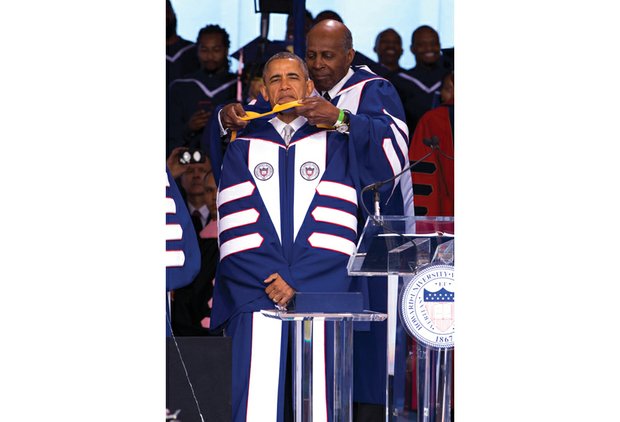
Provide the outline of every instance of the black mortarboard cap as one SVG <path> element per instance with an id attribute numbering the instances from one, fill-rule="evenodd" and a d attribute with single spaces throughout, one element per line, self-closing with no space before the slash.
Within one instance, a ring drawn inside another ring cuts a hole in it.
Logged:
<path id="1" fill-rule="evenodd" d="M 243 49 L 244 59 L 243 57 L 245 63 L 253 62 L 254 63 L 265 63 L 270 57 L 279 52 L 286 51 L 292 51 L 287 48 L 290 45 L 284 41 L 271 41 L 267 39 L 264 39 L 259 36 L 248 43 L 230 55 L 239 61 L 239 59 L 241 50 Z"/>
<path id="2" fill-rule="evenodd" d="M 255 12 L 269 13 L 273 13 L 290 14 L 293 12 L 293 2 L 289 0 L 258 0 L 258 9 L 255 0 Z"/>

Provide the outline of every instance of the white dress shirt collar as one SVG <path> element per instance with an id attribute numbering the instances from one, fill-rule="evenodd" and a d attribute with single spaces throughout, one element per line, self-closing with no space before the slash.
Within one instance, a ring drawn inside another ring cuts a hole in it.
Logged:
<path id="1" fill-rule="evenodd" d="M 187 202 L 189 214 L 192 215 L 195 210 L 197 210 L 200 214 L 200 216 L 203 227 L 205 226 L 208 218 L 210 214 L 208 207 L 205 205 L 203 205 L 199 208 L 194 207 L 191 203 Z"/>
<path id="2" fill-rule="evenodd" d="M 282 121 L 276 116 L 269 121 L 284 140 L 284 127 L 288 124 Z M 291 137 L 292 138 L 295 132 L 299 129 L 307 122 L 306 118 L 302 116 L 298 116 L 296 119 L 289 123 L 288 123 L 293 129 L 293 133 Z"/>
<path id="3" fill-rule="evenodd" d="M 352 68 L 349 68 L 349 69 L 346 75 L 333 87 L 328 91 L 327 91 L 332 99 L 336 97 L 344 85 L 354 74 L 355 73 Z"/>

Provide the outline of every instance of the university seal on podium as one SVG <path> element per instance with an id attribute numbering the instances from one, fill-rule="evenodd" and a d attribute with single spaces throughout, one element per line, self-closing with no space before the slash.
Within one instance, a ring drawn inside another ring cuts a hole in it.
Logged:
<path id="1" fill-rule="evenodd" d="M 454 347 L 454 267 L 450 265 L 436 265 L 432 264 L 424 268 L 419 272 L 403 287 L 399 303 L 399 313 L 402 323 L 408 334 L 427 346 L 443 349 L 450 349 Z"/>

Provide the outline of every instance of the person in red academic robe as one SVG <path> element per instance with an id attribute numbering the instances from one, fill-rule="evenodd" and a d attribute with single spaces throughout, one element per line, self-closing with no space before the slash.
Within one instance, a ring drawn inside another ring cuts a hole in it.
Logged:
<path id="1" fill-rule="evenodd" d="M 433 153 L 412 169 L 412 181 L 414 193 L 415 215 L 442 216 L 454 216 L 454 75 L 451 71 L 444 77 L 441 92 L 442 101 L 441 105 L 425 113 L 418 123 L 410 143 L 409 156 L 410 162 L 415 162 L 430 152 Z"/>

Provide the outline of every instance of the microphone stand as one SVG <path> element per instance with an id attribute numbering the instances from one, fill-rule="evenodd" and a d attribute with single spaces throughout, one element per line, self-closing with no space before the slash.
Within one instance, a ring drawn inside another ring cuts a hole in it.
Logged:
<path id="1" fill-rule="evenodd" d="M 394 311 L 397 307 L 399 276 L 392 274 L 387 274 L 387 281 L 387 348 L 386 353 L 387 365 L 386 381 L 387 395 L 386 397 L 387 415 L 389 421 L 394 421 L 396 415 L 392 414 L 394 407 L 395 360 L 397 340 L 397 317 Z M 360 194 L 362 205 L 367 214 L 372 218 L 375 223 L 380 226 L 386 231 L 397 235 L 406 241 L 403 244 L 410 242 L 413 247 L 417 247 L 413 238 L 409 239 L 401 233 L 399 233 L 386 226 L 383 222 L 380 215 L 380 197 L 379 188 L 385 184 L 395 180 L 430 156 L 434 151 L 431 146 L 431 151 L 392 177 L 386 180 L 373 183 L 363 188 Z M 370 214 L 364 202 L 363 197 L 364 193 L 369 190 L 374 190 L 374 214 Z"/>
<path id="2" fill-rule="evenodd" d="M 387 309 L 388 313 L 387 328 L 387 386 L 387 415 L 389 422 L 396 419 L 395 409 L 394 385 L 396 376 L 395 369 L 395 362 L 397 343 L 397 320 L 393 310 L 397 308 L 399 275 L 387 274 Z M 397 179 L 406 172 L 410 171 L 421 162 L 428 158 L 437 150 L 447 158 L 454 159 L 444 154 L 439 147 L 439 140 L 435 135 L 428 139 L 423 139 L 423 143 L 431 149 L 428 153 L 389 179 L 373 183 L 363 188 L 360 195 L 364 209 L 374 222 L 385 230 L 406 239 L 406 236 L 391 229 L 384 224 L 380 215 L 380 199 L 379 188 L 385 184 Z M 363 194 L 369 190 L 374 190 L 374 214 L 370 214 L 363 200 Z M 426 347 L 424 350 L 427 367 L 425 374 L 430 377 L 430 360 L 433 353 Z M 451 360 L 451 355 L 447 352 L 439 352 L 435 356 L 443 358 L 446 369 Z M 449 395 L 449 377 L 443 385 L 444 403 L 450 400 Z M 423 388 L 426 399 L 424 403 L 430 403 L 430 383 Z M 447 422 L 449 418 L 445 416 L 446 411 L 443 407 L 443 413 L 437 417 L 437 421 Z M 435 410 L 431 409 L 432 414 L 423 416 L 423 421 L 434 420 Z M 404 243 L 411 242 L 412 246 L 417 247 L 411 237 Z M 450 415 L 448 406 L 446 414 Z M 429 383 L 431 378 L 426 378 L 427 382 Z M 425 410 L 419 408 L 418 412 Z M 443 173 L 440 166 L 439 170 Z"/>
<path id="3" fill-rule="evenodd" d="M 430 156 L 434 151 L 433 145 L 431 147 L 431 151 L 426 154 L 418 160 L 413 163 L 397 174 L 390 178 L 383 181 L 376 182 L 369 185 L 363 188 L 360 194 L 362 205 L 367 214 L 373 218 L 376 223 L 381 224 L 379 220 L 380 214 L 380 199 L 379 188 L 384 185 L 398 178 L 407 171 L 411 171 L 411 169 Z M 364 193 L 372 189 L 374 193 L 373 199 L 374 203 L 374 212 L 372 215 L 367 208 L 363 200 Z"/>

